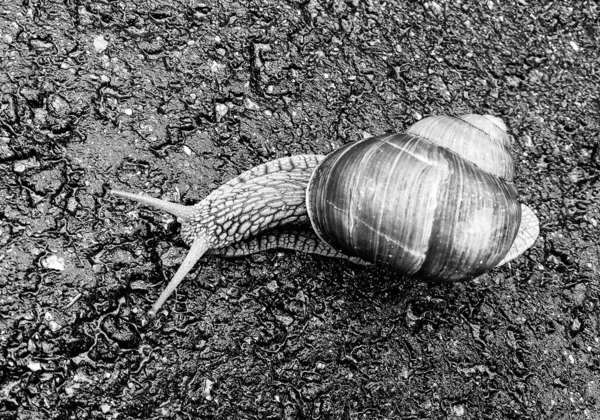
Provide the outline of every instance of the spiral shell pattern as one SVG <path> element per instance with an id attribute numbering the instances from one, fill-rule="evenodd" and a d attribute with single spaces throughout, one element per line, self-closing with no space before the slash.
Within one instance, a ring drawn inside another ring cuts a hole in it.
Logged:
<path id="1" fill-rule="evenodd" d="M 475 277 L 496 266 L 508 252 L 517 234 L 521 217 L 521 208 L 517 200 L 517 192 L 513 184 L 513 161 L 509 151 L 510 143 L 503 122 L 494 116 L 468 116 L 459 117 L 431 117 L 420 121 L 403 134 L 384 135 L 349 144 L 328 156 L 314 171 L 307 190 L 307 209 L 314 229 L 321 239 L 334 248 L 372 263 L 392 269 L 400 273 L 421 278 L 456 281 Z"/>

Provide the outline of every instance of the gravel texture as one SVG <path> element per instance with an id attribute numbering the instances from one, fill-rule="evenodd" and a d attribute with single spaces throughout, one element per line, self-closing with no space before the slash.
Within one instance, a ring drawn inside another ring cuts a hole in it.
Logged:
<path id="1" fill-rule="evenodd" d="M 600 418 L 599 234 L 600 211 L 599 86 L 600 5 L 593 0 L 371 1 L 214 1 L 2 0 L 0 12 L 0 419 L 596 419 Z M 274 158 L 301 153 L 325 153 L 364 136 L 400 131 L 426 115 L 490 113 L 503 118 L 514 138 L 519 194 L 540 216 L 542 234 L 534 248 L 513 263 L 473 281 L 455 284 L 427 284 L 341 261 L 289 252 L 268 252 L 242 259 L 204 258 L 154 321 L 144 314 L 186 254 L 175 218 L 106 195 L 107 188 L 118 188 L 191 204 L 244 170 Z"/>

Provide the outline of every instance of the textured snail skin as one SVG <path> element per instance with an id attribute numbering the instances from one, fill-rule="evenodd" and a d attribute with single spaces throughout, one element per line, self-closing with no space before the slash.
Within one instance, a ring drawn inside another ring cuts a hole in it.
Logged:
<path id="1" fill-rule="evenodd" d="M 183 241 L 191 247 L 189 252 L 173 278 L 149 312 L 151 316 L 155 315 L 165 301 L 201 257 L 211 249 L 224 249 L 223 253 L 243 254 L 243 250 L 236 250 L 233 246 L 228 252 L 227 247 L 249 238 L 254 234 L 292 223 L 308 223 L 305 205 L 306 187 L 314 168 L 326 157 L 318 155 L 298 155 L 268 162 L 245 172 L 224 184 L 195 205 L 185 206 L 142 195 L 113 190 L 109 193 L 118 197 L 130 199 L 168 212 L 178 217 L 178 221 L 182 224 L 181 233 Z M 293 240 L 286 241 L 264 241 L 266 245 L 277 243 L 294 246 Z M 301 246 L 306 242 L 297 242 Z"/>
<path id="2" fill-rule="evenodd" d="M 265 232 L 251 237 L 222 248 L 211 249 L 208 254 L 231 258 L 246 256 L 271 249 L 287 249 L 305 253 L 310 253 L 332 258 L 342 258 L 358 265 L 369 265 L 369 263 L 359 258 L 350 256 L 340 251 L 334 249 L 325 243 L 317 236 L 308 223 L 306 223 Z"/>
<path id="3" fill-rule="evenodd" d="M 190 246 L 199 235 L 206 235 L 210 248 L 220 248 L 247 238 L 263 231 L 291 223 L 307 221 L 305 206 L 306 186 L 314 169 L 325 157 L 316 155 L 302 155 L 289 158 L 278 159 L 256 167 L 243 173 L 215 190 L 199 203 L 193 206 L 193 213 L 188 222 L 183 224 L 181 234 L 184 241 Z"/>
<path id="4" fill-rule="evenodd" d="M 277 247 L 288 248 L 338 257 L 345 256 L 356 262 L 365 261 L 383 265 L 403 274 L 446 280 L 470 278 L 520 255 L 533 244 L 539 232 L 539 222 L 530 208 L 516 202 L 516 190 L 512 184 L 513 164 L 509 151 L 510 144 L 504 124 L 496 117 L 471 115 L 460 117 L 429 117 L 408 129 L 410 134 L 383 136 L 351 144 L 328 156 L 306 155 L 287 157 L 260 165 L 227 182 L 194 206 L 185 206 L 142 195 L 112 190 L 111 194 L 173 213 L 182 225 L 181 236 L 190 247 L 190 251 L 169 284 L 149 312 L 152 317 L 205 252 L 237 256 Z M 308 214 L 313 227 L 323 242 L 315 240 L 314 233 L 269 233 L 271 229 L 290 224 L 309 224 Z M 453 150 L 466 154 L 469 160 L 460 157 Z M 434 144 L 436 136 L 441 138 L 442 146 Z M 526 222 L 520 226 L 521 212 Z M 323 224 L 334 223 L 332 228 Z"/>

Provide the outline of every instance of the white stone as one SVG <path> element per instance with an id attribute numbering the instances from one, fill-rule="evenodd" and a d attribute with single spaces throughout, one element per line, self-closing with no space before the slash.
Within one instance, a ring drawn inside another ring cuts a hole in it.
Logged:
<path id="1" fill-rule="evenodd" d="M 222 116 L 226 115 L 229 110 L 229 108 L 224 104 L 217 104 L 216 107 L 216 112 L 219 117 L 224 117 Z"/>
<path id="2" fill-rule="evenodd" d="M 33 372 L 41 370 L 42 367 L 40 363 L 35 361 L 30 361 L 27 367 Z"/>
<path id="3" fill-rule="evenodd" d="M 93 40 L 94 47 L 97 53 L 101 53 L 107 49 L 108 45 L 108 41 L 105 40 L 103 35 L 99 35 Z"/>
<path id="4" fill-rule="evenodd" d="M 65 265 L 64 258 L 60 257 L 56 255 L 50 255 L 42 260 L 42 265 L 44 268 L 61 271 L 64 271 L 65 267 Z"/>

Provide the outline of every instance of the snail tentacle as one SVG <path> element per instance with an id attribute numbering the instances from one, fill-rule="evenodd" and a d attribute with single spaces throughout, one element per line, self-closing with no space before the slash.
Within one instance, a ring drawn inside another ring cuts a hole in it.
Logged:
<path id="1" fill-rule="evenodd" d="M 116 196 L 130 199 L 171 213 L 179 217 L 182 224 L 181 237 L 191 248 L 184 261 L 167 287 L 149 312 L 149 316 L 154 316 L 166 300 L 196 263 L 209 249 L 222 248 L 261 232 L 286 224 L 307 221 L 306 210 L 306 188 L 314 168 L 326 157 L 317 155 L 300 155 L 279 159 L 263 164 L 243 173 L 215 190 L 195 206 L 185 206 L 138 194 L 132 194 L 114 190 L 110 192 Z"/>
<path id="2" fill-rule="evenodd" d="M 176 289 L 181 282 L 192 269 L 200 258 L 204 255 L 209 248 L 209 243 L 203 237 L 197 237 L 192 244 L 188 253 L 174 276 L 154 304 L 148 313 L 149 317 L 154 317 L 164 303 Z"/>
<path id="3" fill-rule="evenodd" d="M 191 207 L 171 202 L 140 194 L 134 194 L 118 190 L 110 190 L 110 194 L 115 196 L 132 200 L 142 204 L 162 210 L 174 215 L 183 220 L 189 220 L 193 214 L 193 210 Z"/>

